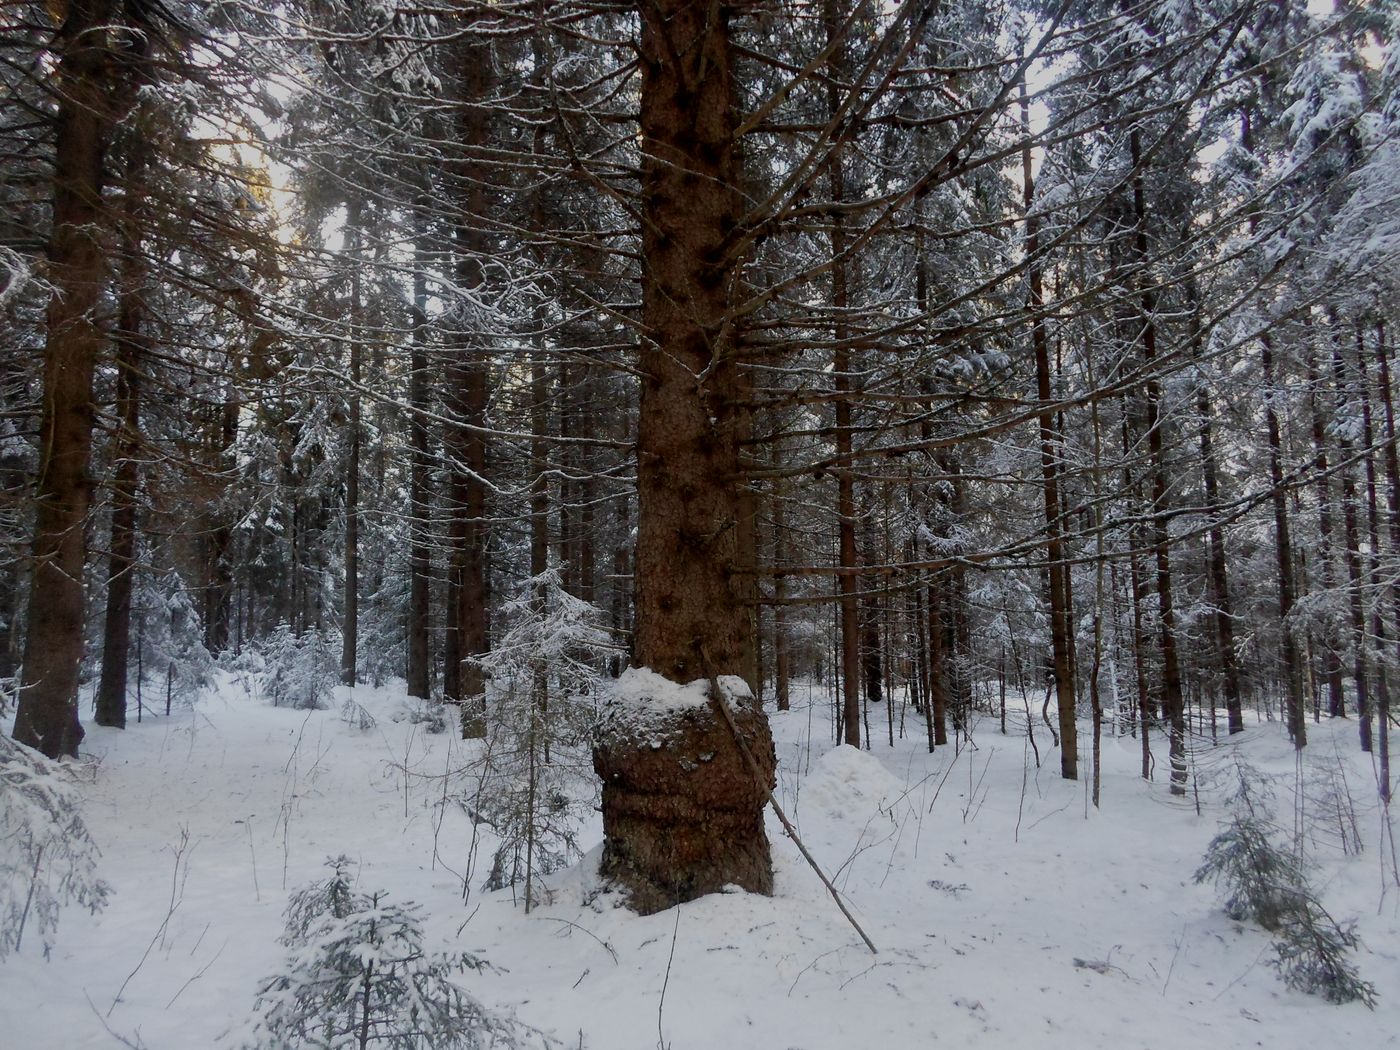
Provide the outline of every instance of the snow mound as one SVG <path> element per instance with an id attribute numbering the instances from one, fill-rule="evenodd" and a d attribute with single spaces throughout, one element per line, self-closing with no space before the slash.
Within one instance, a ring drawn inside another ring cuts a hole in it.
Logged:
<path id="1" fill-rule="evenodd" d="M 802 788 L 801 798 L 804 811 L 815 806 L 834 815 L 854 816 L 879 808 L 887 808 L 905 793 L 904 785 L 871 754 L 852 746 L 843 744 L 826 753 L 817 761 Z"/>

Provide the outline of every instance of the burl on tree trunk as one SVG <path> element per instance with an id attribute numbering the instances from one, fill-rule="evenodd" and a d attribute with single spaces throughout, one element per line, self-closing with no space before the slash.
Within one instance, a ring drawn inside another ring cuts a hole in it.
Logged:
<path id="1" fill-rule="evenodd" d="M 741 252 L 734 243 L 741 224 L 728 6 L 682 0 L 659 0 L 641 7 L 642 269 L 643 338 L 639 352 L 638 500 L 635 657 L 639 669 L 625 674 L 605 711 L 594 754 L 595 768 L 603 778 L 604 875 L 621 885 L 638 911 L 653 911 L 732 885 L 769 893 L 773 876 L 762 814 L 775 763 L 767 722 L 743 681 L 753 662 L 752 579 L 740 539 L 752 510 L 744 485 L 740 450 L 751 429 L 747 375 L 736 354 L 731 305 L 741 293 Z M 730 700 L 735 728 L 757 763 L 756 772 L 707 694 L 716 675 Z"/>
<path id="2" fill-rule="evenodd" d="M 645 915 L 735 885 L 751 892 L 772 893 L 770 846 L 764 828 L 765 789 L 773 790 L 776 760 L 767 722 L 743 678 L 731 675 L 718 680 L 734 721 L 767 782 L 761 783 L 711 702 L 706 678 L 681 687 L 646 669 L 631 669 L 623 674 L 606 705 L 593 762 L 603 781 L 602 809 L 607 838 L 600 874 L 625 889 L 630 906 Z"/>

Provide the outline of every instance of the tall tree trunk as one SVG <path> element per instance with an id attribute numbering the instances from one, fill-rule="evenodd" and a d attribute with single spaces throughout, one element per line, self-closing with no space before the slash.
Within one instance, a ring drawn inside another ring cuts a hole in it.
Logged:
<path id="1" fill-rule="evenodd" d="M 1344 538 L 1344 560 L 1348 577 L 1348 609 L 1351 629 L 1353 657 L 1352 672 L 1356 696 L 1356 707 L 1361 750 L 1369 753 L 1372 748 L 1372 708 L 1369 689 L 1368 646 L 1364 600 L 1365 584 L 1359 526 L 1359 502 L 1354 471 L 1351 462 L 1353 447 L 1343 431 L 1338 440 L 1342 497 L 1342 514 Z M 1346 411 L 1351 386 L 1347 381 L 1342 351 L 1334 348 L 1332 364 L 1338 415 Z"/>
<path id="2" fill-rule="evenodd" d="M 930 753 L 937 746 L 947 745 L 947 733 L 948 683 L 945 614 L 946 577 L 941 570 L 935 570 L 927 586 L 928 604 L 927 627 L 929 674 L 927 715 L 931 731 L 929 745 Z"/>
<path id="3" fill-rule="evenodd" d="M 1184 794 L 1186 789 L 1185 713 L 1177 641 L 1170 557 L 1170 539 L 1166 522 L 1169 489 L 1168 472 L 1164 454 L 1164 424 L 1161 412 L 1161 380 L 1155 369 L 1157 332 L 1155 295 L 1150 274 L 1140 269 L 1137 275 L 1141 315 L 1141 344 L 1146 381 L 1147 432 L 1152 483 L 1152 536 L 1155 555 L 1162 665 L 1162 710 L 1169 723 L 1172 794 Z M 1133 203 L 1135 218 L 1134 258 L 1139 267 L 1146 267 L 1149 256 L 1146 199 L 1138 128 L 1130 132 L 1131 163 L 1138 171 L 1133 180 Z"/>
<path id="4" fill-rule="evenodd" d="M 681 0 L 658 0 L 640 6 L 642 275 L 641 393 L 637 435 L 639 512 L 636 554 L 636 657 L 639 664 L 671 683 L 721 680 L 724 694 L 705 704 L 668 709 L 663 696 L 673 688 L 638 670 L 628 673 L 628 698 L 613 699 L 596 738 L 593 765 L 603 780 L 604 874 L 623 884 L 635 909 L 651 912 L 735 884 L 756 892 L 772 891 L 771 861 L 762 815 L 776 760 L 766 720 L 741 681 L 750 664 L 751 625 L 744 578 L 736 569 L 742 508 L 740 442 L 747 426 L 747 410 L 734 402 L 744 387 L 729 311 L 740 273 L 730 241 L 741 217 L 728 6 Z"/>
<path id="5" fill-rule="evenodd" d="M 1234 637 L 1234 616 L 1230 594 L 1224 531 L 1221 516 L 1217 458 L 1214 445 L 1214 410 L 1211 397 L 1204 378 L 1198 378 L 1196 393 L 1197 411 L 1200 418 L 1199 441 L 1205 502 L 1211 517 L 1208 533 L 1208 556 L 1210 591 L 1214 612 L 1214 622 L 1217 652 L 1221 667 L 1229 734 L 1243 732 L 1242 699 Z M 1200 337 L 1194 337 L 1192 351 L 1200 368 L 1202 354 Z M 1197 299 L 1193 288 L 1192 301 Z"/>
<path id="6" fill-rule="evenodd" d="M 425 699 L 431 695 L 430 606 L 431 556 L 427 541 L 429 482 L 431 467 L 426 413 L 428 408 L 427 346 L 427 303 L 426 202 L 420 201 L 414 206 L 415 239 L 409 386 L 410 490 L 409 556 L 410 588 L 407 624 L 407 660 L 406 675 L 408 695 Z"/>
<path id="7" fill-rule="evenodd" d="M 1282 447 L 1281 426 L 1276 404 L 1280 391 L 1276 381 L 1272 338 L 1266 333 L 1261 340 L 1261 359 L 1266 395 L 1265 405 L 1268 455 L 1274 517 L 1278 583 L 1279 616 L 1286 691 L 1286 723 L 1295 748 L 1300 749 L 1306 745 L 1306 726 L 1301 661 L 1296 637 L 1290 618 L 1295 603 L 1296 587 L 1290 529 L 1282 467 Z"/>
<path id="8" fill-rule="evenodd" d="M 352 202 L 349 207 L 346 228 L 347 252 L 350 264 L 349 345 L 349 362 L 350 384 L 348 411 L 348 447 L 345 468 L 345 525 L 343 559 L 344 587 L 342 630 L 341 680 L 344 685 L 352 686 L 356 683 L 357 667 L 359 604 L 359 502 L 362 406 L 359 388 L 362 381 L 361 308 L 361 287 L 362 261 L 359 256 L 362 236 L 359 202 Z"/>
<path id="9" fill-rule="evenodd" d="M 1386 476 L 1390 551 L 1392 559 L 1400 556 L 1400 454 L 1397 450 L 1397 433 L 1385 325 L 1383 319 L 1376 324 L 1376 353 L 1378 368 L 1378 385 L 1384 416 L 1383 460 Z M 1379 697 L 1377 727 L 1378 778 L 1381 798 L 1388 803 L 1391 799 L 1389 736 L 1389 699 L 1387 691 Z M 1400 588 L 1392 579 L 1391 589 L 1393 633 L 1400 642 Z"/>
<path id="10" fill-rule="evenodd" d="M 1307 367 L 1312 436 L 1318 500 L 1318 517 L 1319 533 L 1318 556 L 1321 566 L 1322 586 L 1330 597 L 1336 586 L 1332 549 L 1334 507 L 1325 439 L 1324 411 L 1321 402 L 1323 384 L 1314 360 L 1310 353 Z M 1343 670 L 1336 631 L 1330 617 L 1323 623 L 1320 640 L 1323 652 L 1323 676 L 1328 692 L 1328 713 L 1331 718 L 1344 715 Z"/>
<path id="11" fill-rule="evenodd" d="M 773 581 L 773 645 L 775 701 L 778 711 L 788 711 L 790 707 L 791 653 L 785 600 L 787 596 L 787 583 L 785 575 L 776 575 Z M 786 512 L 786 488 L 782 477 L 774 476 L 770 498 L 773 541 L 773 563 L 778 566 L 786 565 L 789 557 Z M 775 436 L 770 445 L 772 464 L 776 467 L 782 463 L 780 439 Z"/>
<path id="12" fill-rule="evenodd" d="M 488 351 L 485 324 L 476 315 L 472 297 L 485 283 L 483 261 L 494 248 L 484 229 L 489 210 L 488 175 L 479 156 L 490 146 L 489 98 L 494 64 L 489 45 L 472 36 L 464 42 L 460 57 L 463 98 L 458 117 L 458 135 L 466 153 L 459 172 L 458 198 L 460 211 L 455 218 L 456 279 L 461 292 L 457 355 L 448 381 L 454 409 L 462 425 L 452 428 L 451 547 L 456 588 L 447 612 L 455 624 L 455 699 L 463 704 L 462 727 L 464 736 L 472 737 L 484 734 L 484 677 L 475 659 L 489 650 L 486 497 L 486 445 L 484 432 L 488 394 Z"/>
<path id="13" fill-rule="evenodd" d="M 1135 523 L 1129 528 L 1129 580 L 1132 614 L 1132 628 L 1131 632 L 1141 752 L 1141 777 L 1151 780 L 1153 767 L 1151 736 L 1156 719 L 1152 710 L 1147 662 L 1149 644 L 1144 610 L 1149 584 L 1139 551 L 1143 539 L 1141 526 Z M 1131 456 L 1135 444 L 1133 423 L 1128 404 L 1123 403 L 1120 429 L 1124 479 L 1123 488 L 1135 509 L 1139 502 L 1136 480 L 1133 476 Z"/>
<path id="14" fill-rule="evenodd" d="M 147 270 L 142 252 L 141 230 L 146 151 L 144 142 L 133 142 L 127 165 L 123 203 L 122 267 L 116 329 L 113 340 L 116 351 L 116 404 L 117 430 L 113 442 L 114 474 L 111 497 L 112 506 L 101 671 L 95 702 L 95 722 L 102 726 L 125 728 L 132 597 L 137 539 L 137 492 L 139 481 L 141 378 L 148 347 L 145 292 Z"/>
<path id="15" fill-rule="evenodd" d="M 58 104 L 52 177 L 52 229 L 47 254 L 48 274 L 53 290 L 47 313 L 30 606 L 14 738 L 53 758 L 76 755 L 83 734 L 78 715 L 78 680 L 83 647 L 85 536 L 90 484 L 88 476 L 94 411 L 92 396 L 94 374 L 105 338 L 95 316 L 108 275 L 102 235 L 110 224 L 102 202 L 105 158 L 115 119 L 113 96 L 117 72 L 109 41 L 114 5 L 110 0 L 72 0 L 52 47 L 59 54 L 55 82 Z"/>
<path id="16" fill-rule="evenodd" d="M 828 171 L 830 199 L 836 205 L 830 217 L 831 287 L 834 349 L 832 371 L 837 396 L 834 407 L 837 491 L 838 565 L 843 571 L 836 576 L 839 597 L 841 712 L 844 743 L 860 747 L 860 658 L 855 489 L 852 468 L 852 407 L 850 397 L 852 383 L 847 312 L 849 308 L 848 253 L 844 216 L 839 207 L 844 197 L 844 148 L 839 141 L 831 150 Z M 846 80 L 845 43 L 841 38 L 842 5 L 838 0 L 823 0 L 823 20 L 830 57 L 827 63 L 827 113 L 834 120 L 839 107 L 841 86 Z"/>
<path id="17" fill-rule="evenodd" d="M 1374 426 L 1370 382 L 1366 362 L 1362 327 L 1357 325 L 1357 376 L 1362 412 L 1362 447 L 1366 450 L 1364 457 L 1368 546 L 1369 552 L 1367 559 L 1369 591 L 1374 596 L 1370 619 L 1371 635 L 1378 650 L 1383 652 L 1386 644 L 1386 627 L 1381 598 L 1384 592 L 1382 573 Z M 1378 721 L 1374 743 L 1379 744 L 1386 727 L 1381 723 L 1389 709 L 1389 680 L 1384 661 L 1378 659 L 1373 666 L 1375 670 L 1373 699 Z"/>
<path id="18" fill-rule="evenodd" d="M 1032 344 L 1036 362 L 1039 440 L 1046 539 L 1046 549 L 1052 649 L 1052 671 L 1056 696 L 1061 750 L 1061 777 L 1073 780 L 1078 778 L 1078 748 L 1075 685 L 1071 666 L 1073 641 L 1070 613 L 1070 574 L 1065 560 L 1056 450 L 1058 442 L 1052 405 L 1053 393 L 1048 343 L 1043 315 L 1044 297 L 1039 261 L 1039 222 L 1032 213 L 1034 190 L 1031 152 L 1028 139 L 1022 150 L 1023 201 L 1026 225 L 1026 251 L 1030 260 L 1028 274 Z M 1029 103 L 1023 78 L 1019 89 L 1022 126 L 1029 136 Z"/>

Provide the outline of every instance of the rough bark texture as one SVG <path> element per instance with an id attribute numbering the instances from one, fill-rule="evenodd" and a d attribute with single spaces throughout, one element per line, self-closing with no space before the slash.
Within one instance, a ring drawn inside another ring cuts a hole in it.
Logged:
<path id="1" fill-rule="evenodd" d="M 88 464 L 93 426 L 92 379 L 105 337 L 95 315 L 108 274 L 100 237 L 106 221 L 101 201 L 105 156 L 113 125 L 110 45 L 105 27 L 111 20 L 113 4 L 102 0 L 74 0 L 53 46 L 60 56 L 56 84 L 59 99 L 53 173 L 52 231 L 47 258 L 54 292 L 48 306 L 31 599 L 14 738 L 52 757 L 75 756 L 83 734 L 78 718 L 77 695 L 84 613 L 85 521 L 89 504 Z"/>
<path id="2" fill-rule="evenodd" d="M 594 757 L 594 767 L 603 780 L 603 814 L 607 843 L 600 872 L 626 889 L 630 906 L 645 915 L 736 884 L 751 892 L 771 893 L 772 873 L 768 842 L 763 823 L 764 789 L 774 787 L 776 760 L 767 721 L 758 705 L 750 699 L 732 706 L 734 721 L 767 780 L 761 784 L 713 707 L 691 708 L 669 718 L 662 728 L 650 723 L 643 729 L 626 718 L 605 721 Z"/>
<path id="3" fill-rule="evenodd" d="M 737 565 L 742 501 L 739 444 L 748 416 L 735 394 L 743 389 L 727 312 L 740 273 L 729 242 L 740 214 L 732 94 L 732 60 L 726 9 L 715 4 L 662 0 L 641 7 L 641 100 L 643 236 L 643 337 L 638 363 L 642 378 L 638 430 L 638 526 L 636 552 L 636 662 L 673 682 L 686 683 L 716 675 L 745 675 L 751 667 L 751 618 L 743 600 L 747 584 Z M 604 873 L 624 887 L 634 908 L 648 912 L 734 884 L 759 893 L 771 890 L 770 852 L 762 818 L 764 794 L 727 727 L 711 708 L 692 708 L 640 739 L 623 719 L 605 725 L 597 738 L 593 764 L 603 779 Z M 772 769 L 772 745 L 766 720 L 751 704 L 735 713 L 739 730 L 758 762 Z"/>

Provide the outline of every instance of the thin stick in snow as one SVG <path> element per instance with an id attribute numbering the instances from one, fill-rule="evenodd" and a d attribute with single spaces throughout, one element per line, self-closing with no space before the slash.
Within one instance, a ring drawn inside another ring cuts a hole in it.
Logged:
<path id="1" fill-rule="evenodd" d="M 851 914 L 835 887 L 822 871 L 816 860 L 807 849 L 769 788 L 762 771 L 735 723 L 708 657 L 701 650 L 710 687 L 709 693 L 711 702 L 726 724 L 741 753 L 749 765 L 769 804 L 773 809 L 788 836 L 796 845 L 804 858 L 826 888 L 843 915 L 873 954 L 878 954 L 878 950 L 870 938 Z"/>

